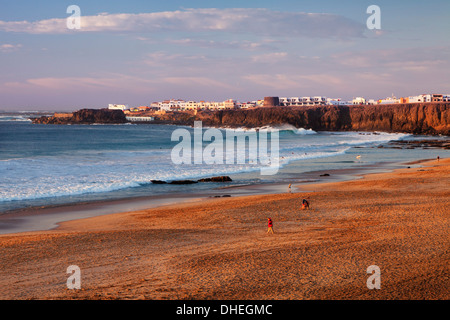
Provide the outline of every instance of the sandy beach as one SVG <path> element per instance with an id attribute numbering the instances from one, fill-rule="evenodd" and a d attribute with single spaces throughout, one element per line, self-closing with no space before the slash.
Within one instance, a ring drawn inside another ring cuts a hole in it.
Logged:
<path id="1" fill-rule="evenodd" d="M 310 184 L 290 193 L 209 199 L 205 200 L 63 222 L 54 230 L 0 235 L 0 299 L 250 299 L 300 300 L 305 299 L 409 299 L 449 300 L 450 252 L 449 214 L 450 210 L 450 159 L 422 162 L 422 167 L 400 169 L 390 173 L 370 174 L 361 179 L 334 183 Z M 65 284 L 69 275 L 65 272 L 69 265 L 77 265 L 81 271 L 81 290 L 69 290 Z M 367 267 L 377 265 L 381 272 L 381 289 L 367 289 Z M 267 217 L 272 217 L 275 234 L 267 234 Z M 300 210 L 302 198 L 310 198 L 310 210 Z"/>

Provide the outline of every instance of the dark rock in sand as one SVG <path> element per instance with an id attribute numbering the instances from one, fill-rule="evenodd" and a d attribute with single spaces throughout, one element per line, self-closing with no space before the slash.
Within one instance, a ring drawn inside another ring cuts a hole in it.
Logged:
<path id="1" fill-rule="evenodd" d="M 207 178 L 199 179 L 198 182 L 229 182 L 233 180 L 228 176 L 219 176 L 217 177 Z"/>
<path id="2" fill-rule="evenodd" d="M 170 184 L 175 184 L 179 185 L 184 184 L 193 184 L 197 183 L 197 181 L 189 180 L 174 180 L 176 181 L 171 181 Z"/>
<path id="3" fill-rule="evenodd" d="M 166 181 L 156 180 L 152 180 L 150 181 L 154 184 L 167 184 L 167 182 Z"/>

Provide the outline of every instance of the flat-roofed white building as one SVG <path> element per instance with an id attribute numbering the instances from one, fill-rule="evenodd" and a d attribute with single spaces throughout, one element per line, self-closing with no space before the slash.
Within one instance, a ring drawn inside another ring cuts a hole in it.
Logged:
<path id="1" fill-rule="evenodd" d="M 109 104 L 108 107 L 108 109 L 113 110 L 121 110 L 123 111 L 129 109 L 129 106 L 128 105 L 118 104 Z"/>
<path id="2" fill-rule="evenodd" d="M 348 102 L 346 101 L 344 101 L 340 98 L 327 98 L 327 105 L 348 105 Z"/>
<path id="3" fill-rule="evenodd" d="M 300 101 L 301 100 L 297 97 L 288 97 L 290 98 L 285 97 L 281 97 L 280 99 L 279 97 L 279 102 L 281 106 L 292 106 L 299 105 Z"/>
<path id="4" fill-rule="evenodd" d="M 126 119 L 131 122 L 149 122 L 154 120 L 154 117 L 148 116 L 126 116 Z"/>
<path id="5" fill-rule="evenodd" d="M 315 96 L 313 97 L 312 98 L 313 103 L 314 101 L 314 105 L 325 105 L 326 103 L 326 97 L 319 96 Z"/>
<path id="6" fill-rule="evenodd" d="M 256 103 L 254 102 L 245 102 L 240 104 L 240 108 L 244 109 L 251 108 L 255 107 L 256 105 Z"/>
<path id="7" fill-rule="evenodd" d="M 160 110 L 169 111 L 174 111 L 183 109 L 183 105 L 184 101 L 182 100 L 176 100 L 170 99 L 172 100 L 165 100 L 159 103 L 159 106 Z"/>
<path id="8" fill-rule="evenodd" d="M 290 105 L 295 106 L 300 105 L 300 98 L 298 97 L 291 97 L 290 100 Z"/>
<path id="9" fill-rule="evenodd" d="M 408 102 L 412 103 L 421 102 L 433 102 L 446 101 L 450 101 L 448 100 L 443 100 L 449 98 L 445 98 L 443 97 L 448 97 L 448 95 L 442 94 L 422 94 L 417 96 L 412 96 L 408 97 Z"/>
<path id="10" fill-rule="evenodd" d="M 302 97 L 301 100 L 302 105 L 313 105 L 313 102 L 311 97 Z"/>
<path id="11" fill-rule="evenodd" d="M 387 99 L 382 99 L 377 102 L 380 104 L 396 104 L 400 103 L 400 99 L 389 97 L 385 98 Z"/>
<path id="12" fill-rule="evenodd" d="M 279 98 L 280 104 L 280 105 L 285 106 L 305 106 L 322 105 L 326 105 L 328 100 L 326 97 L 320 96 L 316 96 L 312 97 L 291 97 L 287 98 L 285 97 Z"/>
<path id="13" fill-rule="evenodd" d="M 415 103 L 424 102 L 423 99 L 422 95 L 417 95 L 419 96 L 409 96 L 408 98 L 408 102 L 411 103 Z"/>
<path id="14" fill-rule="evenodd" d="M 227 109 L 232 109 L 236 108 L 236 100 L 230 99 L 223 101 L 224 108 Z"/>
<path id="15" fill-rule="evenodd" d="M 366 99 L 362 97 L 357 97 L 353 99 L 352 102 L 353 105 L 359 105 L 366 104 Z"/>
<path id="16" fill-rule="evenodd" d="M 195 101 L 184 101 L 180 103 L 179 106 L 181 110 L 197 110 L 200 104 Z"/>

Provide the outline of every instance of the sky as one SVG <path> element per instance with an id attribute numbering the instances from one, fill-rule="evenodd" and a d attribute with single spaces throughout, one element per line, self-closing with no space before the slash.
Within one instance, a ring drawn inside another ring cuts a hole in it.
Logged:
<path id="1" fill-rule="evenodd" d="M 140 106 L 167 99 L 222 101 L 230 98 L 243 102 L 262 99 L 266 96 L 292 97 L 303 96 L 323 96 L 347 100 L 361 96 L 367 99 L 381 99 L 393 94 L 398 97 L 430 93 L 450 94 L 450 0 L 400 0 L 396 1 L 374 0 L 340 0 L 288 1 L 284 0 L 172 1 L 104 0 L 100 1 L 66 0 L 45 1 L 19 0 L 12 1 L 0 0 L 0 110 L 76 110 L 82 108 L 103 108 L 112 103 Z M 374 17 L 366 11 L 371 4 L 380 7 L 380 29 L 370 29 L 366 22 Z M 80 29 L 74 29 L 73 11 L 66 9 L 75 4 L 80 10 Z"/>

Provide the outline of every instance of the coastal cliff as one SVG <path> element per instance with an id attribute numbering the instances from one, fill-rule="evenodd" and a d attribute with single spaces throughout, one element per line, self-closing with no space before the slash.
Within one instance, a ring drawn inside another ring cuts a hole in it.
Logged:
<path id="1" fill-rule="evenodd" d="M 289 124 L 299 128 L 311 129 L 315 131 L 370 131 L 399 132 L 417 134 L 450 135 L 450 103 L 416 103 L 412 104 L 374 105 L 340 106 L 288 107 L 277 106 L 247 109 L 236 109 L 212 111 L 184 112 L 173 112 L 160 116 L 155 117 L 154 123 L 184 125 L 193 125 L 195 121 L 202 121 L 203 126 L 236 128 L 240 127 L 255 128 L 266 126 L 273 126 Z M 70 114 L 56 114 L 51 117 L 34 118 L 33 123 L 48 124 L 88 124 L 97 123 L 110 124 L 127 122 L 125 115 L 121 110 L 95 109 L 83 109 Z"/>
<path id="2" fill-rule="evenodd" d="M 91 124 L 95 123 L 104 124 L 117 124 L 124 123 L 128 122 L 123 111 L 119 110 L 97 109 L 82 109 L 71 114 L 60 114 L 56 113 L 54 116 L 48 117 L 44 116 L 39 118 L 33 119 L 33 123 L 42 124 Z"/>
<path id="3" fill-rule="evenodd" d="M 311 129 L 317 131 L 371 131 L 398 132 L 418 134 L 437 134 L 450 135 L 450 103 L 418 103 L 414 104 L 379 105 L 337 106 L 295 107 L 274 107 L 231 110 L 223 110 L 212 113 L 199 112 L 195 120 L 202 120 L 204 126 L 227 127 L 243 127 L 254 128 L 268 125 L 273 126 L 285 124 L 289 124 L 299 128 Z"/>

